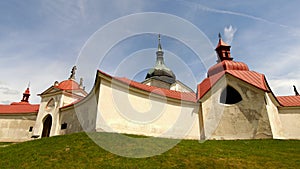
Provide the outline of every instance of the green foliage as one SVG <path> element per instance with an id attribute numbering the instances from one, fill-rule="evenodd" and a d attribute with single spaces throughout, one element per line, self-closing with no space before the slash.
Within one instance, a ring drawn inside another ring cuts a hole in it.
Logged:
<path id="1" fill-rule="evenodd" d="M 292 140 L 246 140 L 224 141 L 206 141 L 200 144 L 199 141 L 183 140 L 173 148 L 166 152 L 156 156 L 144 158 L 132 158 L 122 157 L 111 153 L 104 150 L 96 144 L 84 133 L 77 133 L 75 134 L 46 138 L 15 144 L 9 144 L 5 147 L 0 147 L 0 168 L 296 168 L 300 166 L 300 141 Z M 118 141 L 116 134 L 102 133 L 97 133 L 93 134 L 97 137 L 113 141 Z M 150 151 L 155 148 L 156 144 L 150 144 L 144 146 L 144 150 Z M 172 139 L 166 139 L 157 138 L 162 144 Z M 126 135 L 133 138 L 146 138 L 141 136 Z M 131 145 L 118 145 L 120 149 Z"/>

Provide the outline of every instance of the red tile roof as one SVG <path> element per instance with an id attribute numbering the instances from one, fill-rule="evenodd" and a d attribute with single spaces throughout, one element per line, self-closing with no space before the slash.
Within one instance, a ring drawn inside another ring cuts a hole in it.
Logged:
<path id="1" fill-rule="evenodd" d="M 166 89 L 153 86 L 151 86 L 139 83 L 140 82 L 133 81 L 126 78 L 115 77 L 113 78 L 124 83 L 132 87 L 136 88 L 153 93 L 163 96 L 180 100 L 188 101 L 192 102 L 196 102 L 196 94 L 191 92 L 182 92 L 171 90 Z"/>
<path id="2" fill-rule="evenodd" d="M 229 74 L 247 83 L 260 89 L 264 91 L 269 91 L 264 75 L 253 71 L 249 71 L 248 67 L 246 64 L 239 62 L 229 61 L 225 60 L 211 67 L 207 78 L 202 81 L 197 87 L 198 91 L 198 99 L 201 99 L 212 87 L 224 74 Z"/>
<path id="3" fill-rule="evenodd" d="M 21 114 L 34 113 L 38 113 L 39 108 L 39 104 L 13 104 L 9 105 L 0 105 L 0 114 Z"/>
<path id="4" fill-rule="evenodd" d="M 171 90 L 166 89 L 153 86 L 146 85 L 132 80 L 130 80 L 124 77 L 113 77 L 106 73 L 99 70 L 98 71 L 98 72 L 108 77 L 113 78 L 113 79 L 126 84 L 132 87 L 143 90 L 149 92 L 157 94 L 163 96 L 180 100 L 188 101 L 192 102 L 196 102 L 196 94 L 191 92 L 182 92 Z"/>
<path id="5" fill-rule="evenodd" d="M 224 71 L 219 73 L 209 77 L 210 78 L 205 78 L 199 85 L 198 83 L 197 90 L 197 100 L 202 98 L 212 87 L 225 73 Z"/>
<path id="6" fill-rule="evenodd" d="M 300 106 L 300 96 L 278 96 L 276 97 L 280 104 L 285 107 L 289 107 Z"/>
<path id="7" fill-rule="evenodd" d="M 241 80 L 245 81 L 245 82 L 258 88 L 263 90 L 264 91 L 270 91 L 267 86 L 265 78 L 266 77 L 262 74 L 258 73 L 254 71 L 241 71 L 227 70 L 226 73 L 228 73 L 240 79 Z"/>

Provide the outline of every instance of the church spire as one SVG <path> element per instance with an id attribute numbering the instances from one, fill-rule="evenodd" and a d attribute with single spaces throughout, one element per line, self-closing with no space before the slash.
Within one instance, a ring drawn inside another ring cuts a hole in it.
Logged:
<path id="1" fill-rule="evenodd" d="M 162 51 L 161 40 L 160 34 L 158 34 L 158 51 Z"/>
<path id="2" fill-rule="evenodd" d="M 219 40 L 218 44 L 215 50 L 217 52 L 218 56 L 218 61 L 216 62 L 222 62 L 224 60 L 233 60 L 233 59 L 230 55 L 230 50 L 231 46 L 227 44 L 223 41 L 220 33 L 218 34 Z"/>
<path id="3" fill-rule="evenodd" d="M 151 69 L 150 69 L 145 78 L 146 79 L 154 79 L 162 81 L 167 83 L 170 84 L 174 83 L 176 81 L 176 77 L 172 71 L 171 69 L 170 69 L 165 65 L 163 56 L 164 54 L 161 43 L 161 37 L 159 33 L 158 36 L 158 48 L 156 52 L 156 62 L 155 66 Z"/>
<path id="4" fill-rule="evenodd" d="M 158 65 L 163 65 L 164 64 L 164 60 L 163 56 L 164 52 L 163 53 L 161 42 L 161 37 L 159 33 L 158 36 L 158 48 L 156 54 L 157 58 L 156 63 Z"/>

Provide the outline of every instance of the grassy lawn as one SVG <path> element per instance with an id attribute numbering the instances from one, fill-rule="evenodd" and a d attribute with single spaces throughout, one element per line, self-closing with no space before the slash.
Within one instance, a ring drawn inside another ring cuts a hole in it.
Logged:
<path id="1" fill-rule="evenodd" d="M 116 155 L 104 150 L 93 142 L 85 133 L 78 133 L 69 135 L 46 138 L 20 143 L 10 145 L 6 147 L 0 147 L 0 168 L 299 168 L 300 164 L 300 141 L 290 140 L 247 140 L 225 141 L 207 141 L 201 144 L 197 141 L 183 140 L 173 148 L 166 152 L 152 157 L 142 158 L 129 158 Z M 135 147 L 132 143 L 123 144 L 116 136 L 116 134 L 98 133 L 95 136 L 103 139 L 110 140 L 111 144 L 124 151 L 130 146 L 134 149 L 141 150 L 141 147 L 148 151 L 159 146 L 155 144 L 149 144 Z M 158 139 L 159 143 L 168 143 L 172 139 Z M 137 136 L 129 136 L 133 138 L 140 138 Z M 113 143 L 122 143 L 117 145 Z"/>

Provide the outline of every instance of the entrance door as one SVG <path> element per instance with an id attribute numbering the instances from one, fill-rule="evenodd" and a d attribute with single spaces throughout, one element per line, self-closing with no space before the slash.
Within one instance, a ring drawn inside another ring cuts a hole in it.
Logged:
<path id="1" fill-rule="evenodd" d="M 44 121 L 43 126 L 42 137 L 49 137 L 50 135 L 51 128 L 52 124 L 52 119 L 51 115 L 48 115 Z"/>

